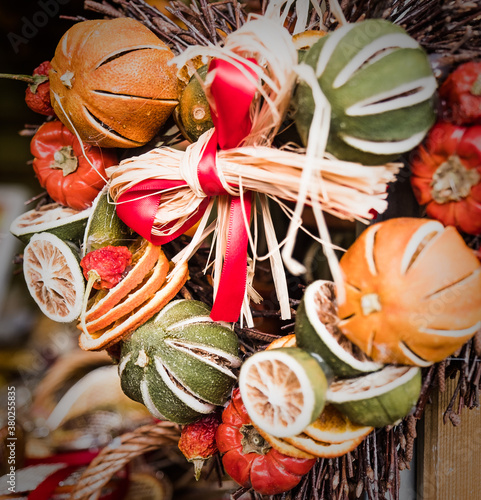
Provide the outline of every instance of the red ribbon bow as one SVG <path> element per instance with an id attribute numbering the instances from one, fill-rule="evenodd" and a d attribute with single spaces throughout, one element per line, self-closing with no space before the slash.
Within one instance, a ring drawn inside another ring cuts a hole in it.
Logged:
<path id="1" fill-rule="evenodd" d="M 152 225 L 162 197 L 160 191 L 186 185 L 184 180 L 148 180 L 142 181 L 119 197 L 116 209 L 118 215 L 125 223 L 139 234 L 156 245 L 165 244 L 181 235 L 201 219 L 209 203 L 209 197 L 228 195 L 221 183 L 216 168 L 216 149 L 230 149 L 239 146 L 251 130 L 250 107 L 256 91 L 256 86 L 251 78 L 232 63 L 215 58 L 210 64 L 209 71 L 215 71 L 210 91 L 216 107 L 211 112 L 215 130 L 206 146 L 197 168 L 198 179 L 206 197 L 191 218 L 172 234 L 167 236 L 152 236 Z M 251 206 L 251 193 L 243 193 L 243 198 L 230 196 L 230 210 L 227 245 L 219 286 L 210 317 L 215 321 L 235 322 L 239 318 L 246 287 L 248 234 L 244 223 L 243 204 L 246 220 L 250 220 Z M 256 78 L 255 72 L 246 65 L 242 65 L 249 74 Z M 171 223 L 163 228 L 168 229 Z"/>

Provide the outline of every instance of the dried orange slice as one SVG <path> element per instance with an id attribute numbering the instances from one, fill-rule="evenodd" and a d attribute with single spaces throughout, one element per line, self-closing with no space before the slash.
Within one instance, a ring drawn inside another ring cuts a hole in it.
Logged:
<path id="1" fill-rule="evenodd" d="M 161 254 L 161 247 L 154 245 L 143 238 L 139 238 L 129 247 L 132 257 L 131 269 L 128 273 L 117 285 L 110 289 L 97 292 L 88 307 L 86 312 L 85 321 L 88 323 L 99 318 L 107 313 L 142 282 L 146 276 L 157 263 Z"/>
<path id="2" fill-rule="evenodd" d="M 82 349 L 87 350 L 95 350 L 104 349 L 116 343 L 139 327 L 165 306 L 180 290 L 188 278 L 188 269 L 187 262 L 181 265 L 172 269 L 164 285 L 151 297 L 145 302 L 124 316 L 119 318 L 106 328 L 93 332 L 83 331 L 79 338 L 79 344 Z"/>
<path id="3" fill-rule="evenodd" d="M 275 349 L 283 347 L 296 347 L 296 338 L 295 334 L 291 334 L 284 336 L 274 340 L 274 341 L 269 344 L 266 348 L 266 350 Z"/>
<path id="4" fill-rule="evenodd" d="M 107 327 L 117 319 L 132 311 L 143 303 L 157 292 L 164 282 L 169 270 L 169 262 L 165 254 L 161 251 L 157 263 L 152 270 L 147 273 L 143 280 L 130 294 L 126 295 L 113 307 L 104 314 L 85 325 L 88 331 L 97 331 Z"/>
<path id="5" fill-rule="evenodd" d="M 310 458 L 314 457 L 329 458 L 339 457 L 356 448 L 374 428 L 369 426 L 364 426 L 353 424 L 343 415 L 331 405 L 327 405 L 319 418 L 314 422 L 305 428 L 303 432 L 295 436 L 279 438 L 257 428 L 258 431 L 269 444 L 278 451 L 286 455 L 296 458 Z"/>
<path id="6" fill-rule="evenodd" d="M 32 236 L 24 251 L 23 268 L 25 280 L 30 293 L 43 313 L 52 320 L 65 323 L 73 321 L 80 315 L 85 288 L 85 284 L 81 269 L 79 265 L 78 254 L 71 246 L 53 234 L 47 233 L 39 233 Z"/>
<path id="7" fill-rule="evenodd" d="M 286 442 L 297 448 L 320 458 L 332 458 L 339 457 L 353 450 L 363 441 L 364 437 L 362 436 L 336 444 L 320 442 L 313 439 L 305 434 L 301 434 L 293 437 L 284 438 Z"/>
<path id="8" fill-rule="evenodd" d="M 349 419 L 332 405 L 327 404 L 318 419 L 304 429 L 303 433 L 317 441 L 334 444 L 339 444 L 347 441 L 365 437 L 373 430 L 372 426 L 361 425 L 352 423 Z"/>
<path id="9" fill-rule="evenodd" d="M 277 438 L 259 428 L 254 426 L 258 432 L 271 446 L 273 448 L 280 453 L 294 458 L 305 459 L 310 459 L 315 458 L 315 456 L 300 449 L 290 444 L 285 440 L 281 438 Z"/>

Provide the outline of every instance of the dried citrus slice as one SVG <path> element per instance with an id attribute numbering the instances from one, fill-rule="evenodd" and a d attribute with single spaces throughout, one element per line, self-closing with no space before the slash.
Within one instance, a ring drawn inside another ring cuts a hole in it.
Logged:
<path id="1" fill-rule="evenodd" d="M 10 227 L 10 232 L 15 236 L 25 243 L 29 242 L 34 233 L 48 232 L 54 234 L 63 240 L 72 241 L 82 238 L 87 223 L 87 219 L 92 211 L 91 207 L 84 210 L 80 211 L 55 203 L 50 203 L 24 213 L 17 217 L 12 223 Z"/>
<path id="2" fill-rule="evenodd" d="M 309 458 L 314 457 L 335 458 L 355 449 L 374 428 L 370 426 L 358 426 L 352 423 L 331 405 L 327 405 L 319 418 L 314 422 L 305 428 L 303 432 L 295 436 L 279 438 L 259 429 L 257 430 L 265 440 L 276 450 L 286 455 L 296 458 Z"/>
<path id="3" fill-rule="evenodd" d="M 341 456 L 353 450 L 362 442 L 364 438 L 363 436 L 335 444 L 316 441 L 304 433 L 296 436 L 284 438 L 286 442 L 299 449 L 318 457 L 325 458 L 333 458 Z"/>
<path id="4" fill-rule="evenodd" d="M 91 207 L 91 213 L 88 219 L 85 229 L 82 250 L 82 257 L 91 251 L 108 245 L 121 246 L 123 245 L 128 246 L 136 237 L 132 230 L 117 216 L 114 202 L 110 198 L 107 184 L 97 196 L 93 202 Z"/>
<path id="5" fill-rule="evenodd" d="M 87 350 L 95 350 L 107 348 L 116 343 L 143 324 L 175 297 L 188 278 L 188 265 L 185 263 L 177 267 L 174 267 L 169 274 L 165 283 L 152 297 L 132 311 L 118 319 L 106 328 L 93 332 L 83 331 L 79 338 L 79 344 L 82 349 Z"/>
<path id="6" fill-rule="evenodd" d="M 138 238 L 129 248 L 132 256 L 131 268 L 127 274 L 117 285 L 110 289 L 101 290 L 95 294 L 87 309 L 85 320 L 87 323 L 97 319 L 107 313 L 142 282 L 146 276 L 157 263 L 161 255 L 161 247 L 153 244 L 142 238 Z"/>
<path id="7" fill-rule="evenodd" d="M 117 319 L 124 316 L 139 306 L 156 293 L 164 283 L 169 270 L 169 262 L 162 250 L 157 263 L 154 267 L 144 278 L 142 282 L 130 293 L 122 298 L 116 305 L 99 317 L 85 324 L 88 331 L 97 331 L 107 327 Z"/>
<path id="8" fill-rule="evenodd" d="M 315 456 L 292 445 L 288 443 L 285 439 L 281 438 L 277 438 L 266 432 L 256 427 L 256 429 L 261 436 L 278 452 L 291 457 L 295 458 L 306 459 L 310 459 L 315 458 Z"/>
<path id="9" fill-rule="evenodd" d="M 377 372 L 350 379 L 340 379 L 332 383 L 327 392 L 327 400 L 334 405 L 353 422 L 363 425 L 379 427 L 393 424 L 407 415 L 417 402 L 421 388 L 421 371 L 419 367 L 389 365 Z"/>
<path id="10" fill-rule="evenodd" d="M 77 255 L 71 246 L 53 234 L 47 233 L 40 233 L 32 236 L 24 251 L 23 269 L 26 283 L 30 293 L 43 313 L 49 318 L 58 322 L 72 322 L 80 315 L 85 288 L 85 284 Z"/>
<path id="11" fill-rule="evenodd" d="M 325 394 L 327 387 L 326 377 L 319 363 L 315 358 L 305 351 L 296 347 L 285 347 L 258 352 L 245 361 L 241 369 L 239 379 L 239 386 L 243 402 L 254 425 L 276 437 L 292 436 L 301 432 L 320 415 L 325 403 Z"/>
<path id="12" fill-rule="evenodd" d="M 307 30 L 293 35 L 292 40 L 296 49 L 299 50 L 307 50 L 316 42 L 321 38 L 327 34 L 327 32 L 319 30 Z"/>
<path id="13" fill-rule="evenodd" d="M 351 440 L 362 439 L 366 436 L 373 430 L 372 426 L 361 425 L 352 423 L 349 419 L 332 405 L 327 404 L 318 419 L 304 429 L 303 433 L 313 439 L 324 443 L 339 444 Z"/>
<path id="14" fill-rule="evenodd" d="M 296 338 L 294 334 L 291 334 L 284 336 L 274 340 L 274 341 L 269 344 L 266 348 L 266 350 L 275 349 L 283 347 L 296 347 Z"/>
<path id="15" fill-rule="evenodd" d="M 358 347 L 343 334 L 337 325 L 339 321 L 338 317 L 334 284 L 327 281 L 318 280 L 310 284 L 306 289 L 302 300 L 298 308 L 296 316 L 295 333 L 298 346 L 310 352 L 314 352 L 323 358 L 337 377 L 350 377 L 379 370 L 383 365 L 373 361 Z"/>

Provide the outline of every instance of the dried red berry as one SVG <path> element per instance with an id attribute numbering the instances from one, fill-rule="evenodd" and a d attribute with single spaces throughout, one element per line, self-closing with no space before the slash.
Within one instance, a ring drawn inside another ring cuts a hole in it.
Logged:
<path id="1" fill-rule="evenodd" d="M 90 252 L 81 260 L 80 264 L 83 270 L 83 274 L 88 281 L 94 271 L 98 276 L 93 286 L 95 289 L 108 289 L 113 287 L 119 283 L 126 268 L 130 264 L 133 256 L 126 246 L 106 246 Z"/>
<path id="2" fill-rule="evenodd" d="M 48 78 L 48 74 L 51 67 L 50 61 L 45 61 L 33 70 L 33 82 L 26 88 L 25 100 L 30 109 L 40 114 L 47 116 L 54 116 L 55 114 L 50 99 L 50 84 Z"/>
<path id="3" fill-rule="evenodd" d="M 184 455 L 188 461 L 194 463 L 195 477 L 198 481 L 204 461 L 216 454 L 218 450 L 215 439 L 215 435 L 220 422 L 220 417 L 216 414 L 209 414 L 190 424 L 185 425 L 182 429 L 178 446 L 180 450 Z"/>

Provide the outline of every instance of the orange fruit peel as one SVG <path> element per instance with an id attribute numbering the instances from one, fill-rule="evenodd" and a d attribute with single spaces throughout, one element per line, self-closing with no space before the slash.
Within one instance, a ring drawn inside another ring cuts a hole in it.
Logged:
<path id="1" fill-rule="evenodd" d="M 157 263 L 163 253 L 160 246 L 156 246 L 146 240 L 137 240 L 130 248 L 132 255 L 132 268 L 124 278 L 114 287 L 108 290 L 100 290 L 94 297 L 88 306 L 85 317 L 85 321 L 87 324 L 101 317 L 117 305 L 124 297 L 141 284 L 145 277 Z"/>
<path id="2" fill-rule="evenodd" d="M 146 301 L 146 299 L 154 295 L 159 289 L 165 281 L 169 270 L 169 262 L 165 254 L 161 251 L 158 261 L 152 270 L 148 272 L 144 279 L 130 294 L 126 295 L 112 308 L 102 315 L 85 325 L 88 331 L 97 331 L 107 327 L 118 318 L 123 316 L 128 312 L 133 310 Z"/>
<path id="3" fill-rule="evenodd" d="M 119 318 L 106 328 L 96 331 L 83 330 L 79 338 L 79 345 L 82 349 L 90 351 L 98 350 L 107 348 L 120 341 L 144 323 L 160 310 L 175 297 L 187 280 L 189 276 L 187 262 L 181 265 L 173 267 L 162 287 L 152 296 L 139 306 L 132 311 L 127 312 L 123 317 Z"/>

